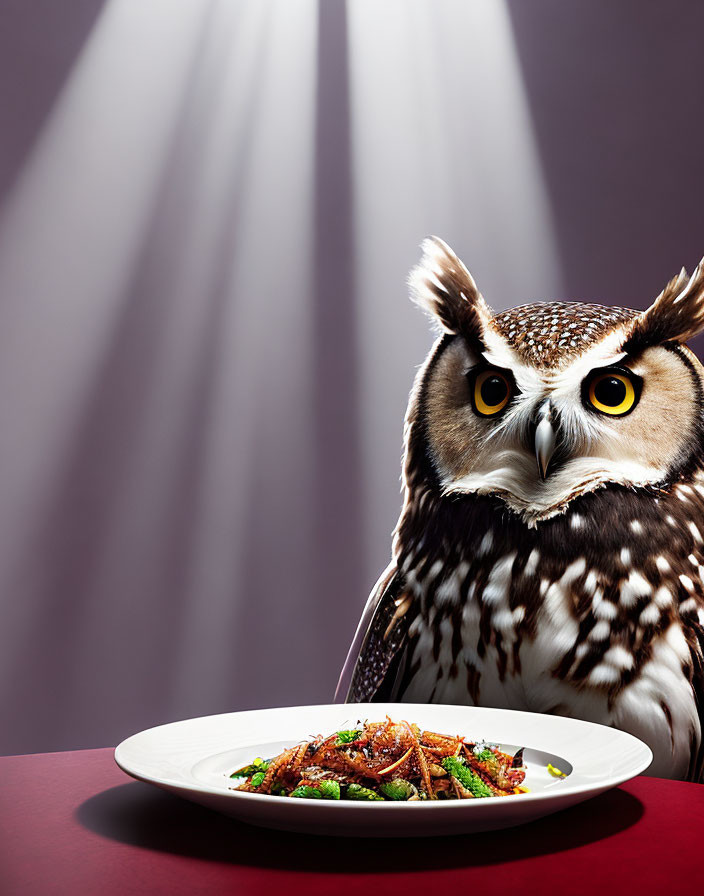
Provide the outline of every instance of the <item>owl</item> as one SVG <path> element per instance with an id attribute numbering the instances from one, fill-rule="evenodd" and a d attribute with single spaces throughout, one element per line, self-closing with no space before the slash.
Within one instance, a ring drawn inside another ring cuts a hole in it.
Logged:
<path id="1" fill-rule="evenodd" d="M 414 383 L 405 420 L 402 511 L 393 535 L 392 561 L 371 592 L 340 678 L 337 700 L 427 702 L 491 706 L 571 716 L 620 728 L 643 739 L 655 754 L 650 775 L 703 781 L 704 652 L 704 368 L 684 343 L 704 328 L 704 261 L 690 278 L 682 269 L 645 312 L 593 304 L 553 302 L 529 304 L 493 314 L 464 265 L 445 243 L 434 237 L 423 244 L 423 259 L 410 275 L 411 295 L 441 330 Z"/>

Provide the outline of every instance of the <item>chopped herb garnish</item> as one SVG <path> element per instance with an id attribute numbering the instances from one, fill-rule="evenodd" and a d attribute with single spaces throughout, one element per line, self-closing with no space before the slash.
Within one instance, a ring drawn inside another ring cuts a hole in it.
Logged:
<path id="1" fill-rule="evenodd" d="M 258 757 L 253 760 L 252 763 L 237 770 L 229 776 L 233 778 L 243 776 L 248 777 L 260 771 L 266 771 L 271 763 L 270 759 L 265 760 Z"/>
<path id="2" fill-rule="evenodd" d="M 343 730 L 337 732 L 337 744 L 347 744 L 352 743 L 360 739 L 363 733 L 363 729 L 353 729 L 351 730 Z"/>

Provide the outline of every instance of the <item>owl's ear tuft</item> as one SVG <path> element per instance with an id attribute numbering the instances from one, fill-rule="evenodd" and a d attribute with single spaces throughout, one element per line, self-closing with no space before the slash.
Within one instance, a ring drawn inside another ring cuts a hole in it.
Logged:
<path id="1" fill-rule="evenodd" d="M 458 334 L 469 340 L 484 345 L 483 336 L 491 321 L 493 313 L 484 300 L 467 268 L 446 243 L 437 237 L 430 237 L 422 243 L 423 254 L 420 262 L 409 274 L 409 285 L 412 300 L 427 313 L 442 332 Z"/>
<path id="2" fill-rule="evenodd" d="M 678 275 L 672 278 L 649 308 L 633 320 L 631 328 L 623 347 L 625 351 L 633 353 L 649 346 L 672 341 L 683 343 L 694 337 L 704 329 L 704 258 L 689 278 L 684 267 Z"/>

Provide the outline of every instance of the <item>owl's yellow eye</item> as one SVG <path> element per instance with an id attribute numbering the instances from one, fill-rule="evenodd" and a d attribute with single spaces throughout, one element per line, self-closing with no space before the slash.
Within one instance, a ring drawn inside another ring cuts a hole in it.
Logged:
<path id="1" fill-rule="evenodd" d="M 473 401 L 475 412 L 481 416 L 494 416 L 501 412 L 507 405 L 511 396 L 512 389 L 509 381 L 505 374 L 496 369 L 489 369 L 481 372 L 475 377 L 473 388 Z"/>
<path id="2" fill-rule="evenodd" d="M 609 369 L 598 373 L 590 378 L 587 383 L 586 396 L 589 404 L 595 409 L 602 413 L 612 416 L 623 416 L 629 413 L 636 404 L 639 396 L 639 383 L 630 372 L 619 369 Z"/>

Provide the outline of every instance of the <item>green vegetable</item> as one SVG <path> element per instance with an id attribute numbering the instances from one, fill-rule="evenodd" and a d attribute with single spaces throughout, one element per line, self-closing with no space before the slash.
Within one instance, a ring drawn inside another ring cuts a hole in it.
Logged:
<path id="1" fill-rule="evenodd" d="M 252 763 L 233 772 L 230 777 L 234 778 L 243 776 L 248 777 L 260 771 L 266 771 L 271 763 L 271 759 L 265 760 L 259 757 L 254 759 Z"/>
<path id="2" fill-rule="evenodd" d="M 375 791 L 355 783 L 347 785 L 346 796 L 348 799 L 362 801 L 383 801 L 383 797 Z"/>
<path id="3" fill-rule="evenodd" d="M 264 780 L 266 773 L 265 771 L 258 771 L 251 777 L 250 784 L 253 788 L 259 788 Z"/>
<path id="4" fill-rule="evenodd" d="M 495 754 L 488 748 L 484 748 L 479 753 L 475 752 L 474 755 L 477 760 L 483 762 L 489 761 L 496 758 Z"/>
<path id="5" fill-rule="evenodd" d="M 322 780 L 318 786 L 324 800 L 327 799 L 339 800 L 341 796 L 341 791 L 339 782 L 334 780 Z"/>
<path id="6" fill-rule="evenodd" d="M 297 787 L 290 793 L 290 797 L 297 798 L 304 798 L 321 799 L 323 795 L 321 791 L 317 788 L 306 785 L 301 785 Z"/>
<path id="7" fill-rule="evenodd" d="M 346 744 L 351 743 L 359 739 L 363 733 L 363 729 L 353 729 L 349 730 L 337 731 L 337 744 Z"/>
<path id="8" fill-rule="evenodd" d="M 239 787 L 246 783 L 247 779 L 246 776 L 237 776 L 233 774 L 229 777 L 233 780 L 233 784 L 235 787 Z"/>
<path id="9" fill-rule="evenodd" d="M 379 789 L 384 796 L 395 801 L 406 801 L 418 794 L 416 787 L 408 781 L 401 778 L 385 782 L 379 786 Z"/>
<path id="10" fill-rule="evenodd" d="M 456 757 L 446 757 L 442 762 L 443 767 L 454 777 L 457 779 L 464 788 L 472 793 L 474 797 L 481 798 L 494 796 L 493 792 L 475 772 L 463 763 Z"/>
<path id="11" fill-rule="evenodd" d="M 328 799 L 339 800 L 341 796 L 341 791 L 339 782 L 332 780 L 324 780 L 314 785 L 301 784 L 290 793 L 291 797 L 299 798 Z"/>

